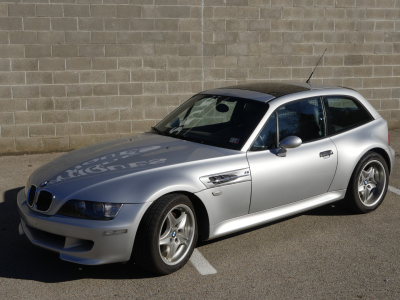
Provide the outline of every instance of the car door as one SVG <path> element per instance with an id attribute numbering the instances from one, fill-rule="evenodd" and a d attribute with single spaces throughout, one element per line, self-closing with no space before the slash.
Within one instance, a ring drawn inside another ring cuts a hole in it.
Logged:
<path id="1" fill-rule="evenodd" d="M 322 100 L 318 97 L 299 100 L 284 104 L 271 114 L 264 127 L 247 153 L 252 179 L 252 191 L 250 209 L 249 213 L 261 211 L 288 204 L 322 194 L 327 192 L 335 174 L 337 163 L 337 153 L 334 143 L 327 137 L 326 130 L 324 112 Z M 279 149 L 277 145 L 287 136 L 296 136 L 302 138 L 302 144 L 298 147 L 287 151 L 286 156 L 282 157 L 277 155 Z"/>

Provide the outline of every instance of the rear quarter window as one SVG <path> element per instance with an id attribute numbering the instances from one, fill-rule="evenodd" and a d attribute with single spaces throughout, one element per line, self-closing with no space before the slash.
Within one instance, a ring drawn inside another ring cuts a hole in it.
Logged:
<path id="1" fill-rule="evenodd" d="M 328 130 L 329 134 L 335 134 L 349 130 L 367 123 L 373 120 L 372 116 L 370 114 L 360 102 L 354 99 L 343 96 L 329 96 L 324 98 L 324 104 L 326 109 Z"/>

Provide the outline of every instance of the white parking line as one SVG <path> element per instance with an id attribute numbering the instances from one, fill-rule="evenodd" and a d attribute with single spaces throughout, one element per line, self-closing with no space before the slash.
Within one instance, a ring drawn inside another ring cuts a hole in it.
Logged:
<path id="1" fill-rule="evenodd" d="M 391 186 L 388 187 L 389 191 L 390 191 L 399 195 L 400 195 L 400 190 Z"/>
<path id="2" fill-rule="evenodd" d="M 200 252 L 199 250 L 195 249 L 194 249 L 193 253 L 190 259 L 190 261 L 198 271 L 201 275 L 208 275 L 217 273 L 217 271 L 204 257 Z"/>

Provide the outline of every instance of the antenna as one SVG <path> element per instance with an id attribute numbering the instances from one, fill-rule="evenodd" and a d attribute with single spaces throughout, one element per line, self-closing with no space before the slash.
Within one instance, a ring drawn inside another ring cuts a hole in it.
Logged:
<path id="1" fill-rule="evenodd" d="M 306 82 L 307 83 L 309 84 L 310 82 L 311 77 L 312 77 L 315 70 L 320 62 L 320 61 L 324 55 L 325 51 L 326 53 L 327 47 L 325 50 L 318 61 L 311 74 Z"/>

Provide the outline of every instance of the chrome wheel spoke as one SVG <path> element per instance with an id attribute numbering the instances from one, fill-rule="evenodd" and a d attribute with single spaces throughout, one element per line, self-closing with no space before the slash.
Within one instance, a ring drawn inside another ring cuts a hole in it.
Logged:
<path id="1" fill-rule="evenodd" d="M 166 258 L 168 261 L 172 261 L 171 260 L 174 256 L 175 255 L 178 248 L 178 244 L 173 241 L 169 246 L 169 248 L 167 252 Z"/>
<path id="2" fill-rule="evenodd" d="M 171 243 L 171 238 L 168 234 L 166 237 L 160 238 L 159 245 L 162 246 L 169 246 Z"/>
<path id="3" fill-rule="evenodd" d="M 375 182 L 375 170 L 372 166 L 371 168 L 368 172 L 368 176 L 367 178 L 370 182 L 370 180 L 374 180 Z"/>
<path id="4" fill-rule="evenodd" d="M 365 186 L 362 182 L 362 184 L 358 186 L 358 191 L 359 193 L 364 192 L 365 188 Z"/>
<path id="5" fill-rule="evenodd" d="M 183 231 L 185 227 L 186 223 L 187 217 L 186 213 L 182 212 L 181 216 L 177 219 L 176 220 L 176 226 L 178 230 L 182 230 Z"/>
<path id="6" fill-rule="evenodd" d="M 180 240 L 180 244 L 186 245 L 188 241 L 188 239 L 186 235 L 181 233 L 178 233 L 177 237 L 178 237 L 179 242 Z"/>

